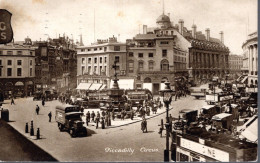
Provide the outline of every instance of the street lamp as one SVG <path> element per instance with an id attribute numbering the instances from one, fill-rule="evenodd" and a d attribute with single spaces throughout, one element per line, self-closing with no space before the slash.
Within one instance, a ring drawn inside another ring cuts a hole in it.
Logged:
<path id="1" fill-rule="evenodd" d="M 160 90 L 161 96 L 163 97 L 163 101 L 166 107 L 166 125 L 165 123 L 166 127 L 166 150 L 164 150 L 164 160 L 165 162 L 169 162 L 169 118 L 168 114 L 169 110 L 169 104 L 171 103 L 172 99 L 172 92 L 173 92 L 170 87 L 170 82 L 167 81 L 169 80 L 165 81 L 165 88 L 162 90 Z"/>

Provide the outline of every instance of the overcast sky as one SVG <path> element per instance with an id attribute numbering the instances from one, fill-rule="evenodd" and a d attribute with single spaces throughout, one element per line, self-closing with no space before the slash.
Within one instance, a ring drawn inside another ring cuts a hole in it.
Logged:
<path id="1" fill-rule="evenodd" d="M 95 12 L 95 39 L 106 39 L 113 35 L 117 36 L 120 34 L 119 40 L 123 42 L 127 39 L 133 38 L 139 31 L 139 24 L 142 33 L 142 25 L 145 24 L 149 27 L 156 27 L 156 18 L 162 14 L 162 0 L 72 0 L 0 0 L 0 8 L 4 8 L 9 10 L 13 14 L 12 19 L 12 24 L 14 32 L 15 41 L 21 41 L 28 36 L 34 40 L 46 39 L 48 36 L 52 38 L 64 33 L 68 36 L 78 40 L 81 32 L 83 36 L 83 41 L 85 45 L 94 42 L 94 10 Z M 247 31 L 251 33 L 257 30 L 257 0 L 165 0 L 165 14 L 170 13 L 170 17 L 174 24 L 180 19 L 184 19 L 184 25 L 190 30 L 193 23 L 197 25 L 197 29 L 205 33 L 205 28 L 210 28 L 210 33 L 211 37 L 219 38 L 219 32 L 224 30 L 224 41 L 232 53 L 238 54 L 242 54 L 242 44 L 246 39 Z M 249 24 L 248 31 L 246 25 Z"/>

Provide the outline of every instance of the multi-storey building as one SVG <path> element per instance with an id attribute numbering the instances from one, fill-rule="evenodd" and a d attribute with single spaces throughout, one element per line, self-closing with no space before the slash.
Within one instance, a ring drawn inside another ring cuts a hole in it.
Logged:
<path id="1" fill-rule="evenodd" d="M 245 43 L 244 42 L 242 46 L 244 53 L 245 58 L 244 56 L 243 68 L 244 71 L 246 67 L 247 69 L 248 67 L 248 77 L 247 84 L 252 86 L 256 86 L 257 88 L 258 80 L 258 45 L 257 36 L 257 32 L 255 32 L 253 33 L 248 35 L 248 37 Z M 247 60 L 247 64 L 246 62 Z"/>
<path id="2" fill-rule="evenodd" d="M 36 50 L 36 87 L 40 89 L 45 88 L 53 88 L 61 90 L 71 88 L 76 88 L 76 56 L 75 45 L 72 40 L 67 37 L 63 36 L 56 39 L 49 39 L 48 42 L 44 41 L 36 42 L 35 46 L 39 47 Z"/>
<path id="3" fill-rule="evenodd" d="M 243 56 L 241 55 L 229 55 L 229 63 L 230 73 L 231 77 L 235 79 L 240 76 L 242 72 L 241 73 L 241 69 L 243 65 Z"/>
<path id="4" fill-rule="evenodd" d="M 32 42 L 28 37 L 23 45 L 12 43 L 11 43 L 4 45 L 0 45 L 0 90 L 4 92 L 5 96 L 8 97 L 9 95 L 20 96 L 24 96 L 31 95 L 34 91 L 35 66 L 35 50 L 32 46 Z"/>
<path id="5" fill-rule="evenodd" d="M 115 68 L 119 79 L 126 78 L 125 74 L 126 68 L 126 44 L 118 42 L 117 38 L 113 37 L 106 40 L 97 40 L 97 42 L 87 46 L 81 46 L 77 47 L 77 81 L 78 85 L 81 83 L 97 83 L 102 84 L 108 88 L 110 88 L 112 78 L 114 74 L 114 69 L 112 69 L 112 66 L 116 60 L 116 66 Z M 94 88 L 97 89 L 99 88 Z"/>
<path id="6" fill-rule="evenodd" d="M 168 15 L 163 14 L 156 19 L 157 27 L 148 29 L 146 24 L 143 27 L 143 34 L 138 34 L 132 39 L 127 40 L 127 75 L 135 79 L 135 88 L 146 88 L 150 90 L 155 94 L 158 94 L 160 89 L 164 85 L 163 83 L 166 79 L 173 85 L 175 81 L 175 76 L 188 76 L 187 68 L 188 54 L 188 48 L 190 47 L 190 43 L 184 38 L 172 24 Z"/>
<path id="7" fill-rule="evenodd" d="M 191 42 L 191 46 L 189 49 L 189 63 L 188 67 L 189 71 L 189 78 L 195 82 L 195 83 L 199 83 L 204 80 L 210 79 L 214 76 L 218 76 L 220 78 L 225 78 L 225 76 L 229 71 L 229 61 L 228 63 L 229 50 L 224 44 L 224 34 L 222 30 L 220 33 L 220 39 L 210 37 L 210 30 L 208 27 L 205 31 L 205 36 L 201 31 L 197 31 L 197 26 L 193 23 L 192 30 L 188 30 L 185 28 L 183 28 L 183 22 L 181 19 L 179 22 L 179 29 L 182 34 Z"/>

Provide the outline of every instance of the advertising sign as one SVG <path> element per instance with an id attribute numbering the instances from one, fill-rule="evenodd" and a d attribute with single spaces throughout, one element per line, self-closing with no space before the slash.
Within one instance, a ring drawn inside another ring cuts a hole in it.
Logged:
<path id="1" fill-rule="evenodd" d="M 0 44 L 5 44 L 11 42 L 13 38 L 13 31 L 11 25 L 11 18 L 12 14 L 8 11 L 4 9 L 0 9 Z"/>
<path id="2" fill-rule="evenodd" d="M 221 150 L 206 146 L 202 144 L 192 141 L 182 138 L 181 137 L 180 146 L 182 147 L 193 151 L 208 157 L 218 160 L 218 161 L 229 162 L 229 153 L 226 152 Z"/>

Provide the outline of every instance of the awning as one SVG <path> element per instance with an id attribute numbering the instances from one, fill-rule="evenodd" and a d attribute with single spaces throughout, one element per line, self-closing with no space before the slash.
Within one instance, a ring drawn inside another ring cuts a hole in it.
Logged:
<path id="1" fill-rule="evenodd" d="M 248 78 L 248 76 L 245 76 L 243 80 L 242 79 L 241 83 L 245 83 L 245 82 Z"/>
<path id="2" fill-rule="evenodd" d="M 23 86 L 25 85 L 21 82 L 19 81 L 15 83 L 15 86 Z"/>
<path id="3" fill-rule="evenodd" d="M 252 123 L 250 123 L 252 124 L 248 126 L 241 134 L 241 135 L 250 141 L 255 142 L 258 140 L 258 119 L 257 119 Z"/>
<path id="4" fill-rule="evenodd" d="M 80 83 L 77 87 L 76 89 L 81 90 L 88 90 L 92 83 Z"/>
<path id="5" fill-rule="evenodd" d="M 104 83 L 100 88 L 99 90 L 102 90 L 106 88 L 106 85 Z"/>
<path id="6" fill-rule="evenodd" d="M 122 89 L 134 89 L 134 79 L 119 79 L 118 82 L 119 88 Z M 112 79 L 110 83 L 110 88 L 112 88 L 114 82 Z"/>
<path id="7" fill-rule="evenodd" d="M 103 84 L 97 83 L 93 83 L 89 88 L 89 90 L 99 90 L 102 85 Z"/>

